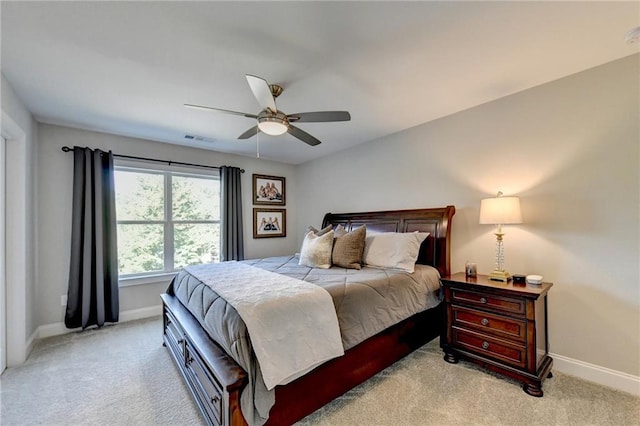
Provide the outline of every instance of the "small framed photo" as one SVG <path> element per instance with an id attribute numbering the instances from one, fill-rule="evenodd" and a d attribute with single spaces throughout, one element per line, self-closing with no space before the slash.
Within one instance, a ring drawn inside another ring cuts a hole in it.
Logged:
<path id="1" fill-rule="evenodd" d="M 285 192 L 285 177 L 270 176 L 257 174 L 253 174 L 253 203 L 256 205 L 286 205 Z"/>
<path id="2" fill-rule="evenodd" d="M 253 208 L 253 238 L 286 237 L 286 209 L 281 209 L 257 208 Z"/>

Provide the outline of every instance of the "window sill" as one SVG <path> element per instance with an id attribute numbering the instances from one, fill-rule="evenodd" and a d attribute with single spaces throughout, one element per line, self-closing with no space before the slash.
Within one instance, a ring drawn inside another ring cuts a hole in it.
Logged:
<path id="1" fill-rule="evenodd" d="M 171 280 L 176 274 L 176 272 L 172 272 L 170 273 L 164 273 L 149 275 L 120 278 L 119 279 L 119 288 L 133 286 L 150 284 L 165 283 L 168 285 Z"/>

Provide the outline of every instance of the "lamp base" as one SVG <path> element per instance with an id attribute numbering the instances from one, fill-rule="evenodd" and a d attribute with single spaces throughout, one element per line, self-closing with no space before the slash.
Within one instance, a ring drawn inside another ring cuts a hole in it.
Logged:
<path id="1" fill-rule="evenodd" d="M 495 281 L 507 282 L 511 280 L 511 275 L 507 272 L 503 270 L 493 270 L 488 276 L 489 279 Z"/>

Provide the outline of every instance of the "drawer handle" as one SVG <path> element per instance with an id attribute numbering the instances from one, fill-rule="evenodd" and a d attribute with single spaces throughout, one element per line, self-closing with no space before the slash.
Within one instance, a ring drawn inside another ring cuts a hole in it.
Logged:
<path id="1" fill-rule="evenodd" d="M 484 341 L 482 345 L 482 348 L 486 350 L 488 349 L 490 345 L 489 346 L 489 342 L 485 341 Z"/>
<path id="2" fill-rule="evenodd" d="M 216 395 L 217 396 L 212 396 L 211 399 L 211 403 L 213 404 L 217 404 L 220 400 L 220 398 Z"/>
<path id="3" fill-rule="evenodd" d="M 489 320 L 487 318 L 483 318 L 481 321 L 481 323 L 483 326 L 487 326 L 489 324 Z"/>
<path id="4" fill-rule="evenodd" d="M 485 304 L 487 303 L 487 299 L 485 297 L 481 297 L 480 302 L 480 303 Z"/>

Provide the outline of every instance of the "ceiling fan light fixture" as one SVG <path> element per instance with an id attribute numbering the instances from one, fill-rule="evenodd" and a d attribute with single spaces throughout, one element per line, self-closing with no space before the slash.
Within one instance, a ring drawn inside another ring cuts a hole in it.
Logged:
<path id="1" fill-rule="evenodd" d="M 274 99 L 282 93 L 283 87 L 273 84 L 269 85 L 263 78 L 247 74 L 247 81 L 254 96 L 263 109 L 258 115 L 193 104 L 184 104 L 184 106 L 222 112 L 254 119 L 258 122 L 237 138 L 241 140 L 250 138 L 262 132 L 269 135 L 278 136 L 287 133 L 293 137 L 311 146 L 319 145 L 321 141 L 303 130 L 289 123 L 349 121 L 351 117 L 348 111 L 325 111 L 303 112 L 287 115 L 278 109 Z"/>
<path id="2" fill-rule="evenodd" d="M 259 122 L 258 126 L 261 131 L 269 135 L 276 136 L 286 133 L 288 129 L 287 125 L 282 122 L 278 120 L 275 121 L 266 120 Z"/>
<path id="3" fill-rule="evenodd" d="M 263 132 L 269 135 L 276 136 L 284 134 L 288 131 L 288 122 L 287 117 L 283 113 L 279 112 L 275 114 L 271 113 L 271 114 L 263 112 L 258 117 L 258 128 Z"/>

